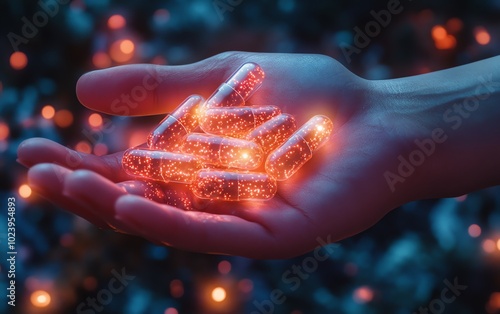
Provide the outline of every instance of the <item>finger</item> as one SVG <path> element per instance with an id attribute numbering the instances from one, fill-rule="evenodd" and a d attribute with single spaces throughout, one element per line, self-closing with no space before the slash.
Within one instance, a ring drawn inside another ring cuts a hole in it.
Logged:
<path id="1" fill-rule="evenodd" d="M 18 161 L 22 164 L 28 167 L 42 163 L 54 163 L 73 170 L 80 169 L 87 169 L 96 172 L 113 181 L 123 181 L 130 178 L 122 169 L 121 164 L 122 152 L 104 156 L 99 156 L 77 152 L 45 138 L 33 138 L 23 141 L 18 148 Z"/>
<path id="2" fill-rule="evenodd" d="M 85 219 L 100 228 L 106 229 L 110 229 L 110 226 L 105 223 L 100 217 L 88 211 L 76 202 L 62 194 L 65 179 L 72 173 L 72 171 L 57 165 L 51 164 L 40 164 L 32 167 L 28 172 L 28 181 L 30 186 L 35 192 L 43 197 L 57 206 L 67 210 Z"/>
<path id="3" fill-rule="evenodd" d="M 275 239 L 271 233 L 261 225 L 232 215 L 218 215 L 204 212 L 190 211 L 185 211 L 166 205 L 161 205 L 137 196 L 127 195 L 119 198 L 115 205 L 115 209 L 117 214 L 116 218 L 134 229 L 140 235 L 150 240 L 155 240 L 174 247 L 197 252 L 229 254 L 256 258 L 277 256 L 278 252 Z"/>
<path id="4" fill-rule="evenodd" d="M 177 66 L 164 66 L 140 64 L 119 66 L 107 69 L 90 72 L 82 76 L 79 80 L 76 88 L 78 98 L 83 105 L 93 110 L 115 115 L 147 115 L 165 113 L 175 108 L 183 99 L 192 94 L 198 94 L 207 97 L 234 71 L 243 63 L 248 54 L 244 53 L 224 53 L 202 61 L 192 64 Z"/>

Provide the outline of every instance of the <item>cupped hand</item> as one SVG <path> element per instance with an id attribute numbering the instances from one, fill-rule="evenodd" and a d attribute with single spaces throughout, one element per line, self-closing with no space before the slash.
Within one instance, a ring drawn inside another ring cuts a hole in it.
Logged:
<path id="1" fill-rule="evenodd" d="M 91 72 L 81 77 L 77 85 L 77 93 L 81 102 L 90 109 L 110 114 L 137 116 L 168 113 L 190 94 L 198 94 L 207 97 L 236 69 L 245 62 L 255 62 L 262 66 L 266 74 L 264 84 L 249 100 L 250 105 L 277 105 L 285 112 L 294 115 L 300 125 L 316 114 L 328 115 L 334 123 L 334 131 L 329 140 L 300 171 L 286 181 L 279 182 L 277 195 L 269 201 L 245 201 L 237 202 L 201 201 L 194 199 L 186 188 L 177 184 L 150 185 L 127 176 L 120 167 L 122 152 L 100 157 L 73 151 L 49 140 L 37 138 L 22 142 L 18 151 L 20 162 L 30 168 L 28 175 L 30 184 L 34 190 L 52 202 L 86 219 L 100 227 L 141 236 L 153 242 L 191 251 L 237 255 L 256 258 L 285 258 L 305 253 L 325 242 L 334 242 L 358 233 L 373 225 L 392 209 L 411 199 L 412 180 L 395 194 L 391 191 L 383 175 L 385 171 L 393 169 L 404 144 L 404 136 L 384 106 L 384 99 L 377 94 L 373 83 L 357 77 L 333 59 L 322 55 L 280 54 L 227 52 L 193 64 L 178 66 L 129 65 Z M 163 192 L 154 201 L 143 196 L 154 194 L 159 190 Z"/>

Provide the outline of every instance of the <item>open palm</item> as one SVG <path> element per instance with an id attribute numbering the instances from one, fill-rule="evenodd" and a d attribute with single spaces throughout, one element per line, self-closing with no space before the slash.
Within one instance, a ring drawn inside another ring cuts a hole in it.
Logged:
<path id="1" fill-rule="evenodd" d="M 404 132 L 400 132 L 387 110 L 382 110 L 371 82 L 357 77 L 331 58 L 319 55 L 273 54 L 231 52 L 218 55 L 194 64 L 177 66 L 130 65 L 88 73 L 81 78 L 77 86 L 78 97 L 84 105 L 94 110 L 111 114 L 141 115 L 166 114 L 190 94 L 200 94 L 206 97 L 239 66 L 246 62 L 259 63 L 267 74 L 264 84 L 250 99 L 250 104 L 279 106 L 282 110 L 295 116 L 299 126 L 315 114 L 328 115 L 334 123 L 334 131 L 327 144 L 295 175 L 288 180 L 279 183 L 277 195 L 269 201 L 207 202 L 193 199 L 185 187 L 177 184 L 163 184 L 162 188 L 170 196 L 163 204 L 144 198 L 144 191 L 150 189 L 146 184 L 127 176 L 120 167 L 122 152 L 100 157 L 76 152 L 51 141 L 37 138 L 24 141 L 19 148 L 19 161 L 29 167 L 29 180 L 33 189 L 54 203 L 81 216 L 102 228 L 113 228 L 120 231 L 141 236 L 154 242 L 192 251 L 228 254 L 259 258 L 284 258 L 304 253 L 319 245 L 318 238 L 333 242 L 363 231 L 375 223 L 393 208 L 411 199 L 411 185 L 418 177 L 408 181 L 403 192 L 392 193 L 382 173 L 397 167 L 397 157 L 405 145 Z M 161 82 L 137 105 L 117 107 L 116 100 L 124 93 L 129 93 L 136 86 L 141 86 L 149 75 L 152 81 Z"/>

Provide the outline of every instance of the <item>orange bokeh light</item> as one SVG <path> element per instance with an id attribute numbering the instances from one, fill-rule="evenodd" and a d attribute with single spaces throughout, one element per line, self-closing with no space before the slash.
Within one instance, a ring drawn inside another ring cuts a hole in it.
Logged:
<path id="1" fill-rule="evenodd" d="M 53 118 L 55 115 L 55 111 L 54 107 L 50 105 L 47 105 L 43 107 L 41 111 L 41 114 L 43 118 L 48 120 Z"/>
<path id="2" fill-rule="evenodd" d="M 36 307 L 45 307 L 49 305 L 51 301 L 51 298 L 49 294 L 45 291 L 41 290 L 37 290 L 32 293 L 30 299 L 32 304 Z"/>
<path id="3" fill-rule="evenodd" d="M 447 31 L 446 30 L 443 26 L 437 25 L 433 27 L 431 32 L 433 40 L 441 40 L 445 39 L 447 35 Z"/>
<path id="4" fill-rule="evenodd" d="M 70 126 L 73 122 L 73 114 L 68 110 L 64 109 L 56 112 L 55 115 L 54 119 L 56 124 L 57 125 L 62 128 L 64 128 Z"/>
<path id="5" fill-rule="evenodd" d="M 361 303 L 367 303 L 373 300 L 374 294 L 373 290 L 370 288 L 366 286 L 363 286 L 356 289 L 353 296 L 356 302 Z"/>
<path id="6" fill-rule="evenodd" d="M 449 31 L 453 33 L 456 33 L 463 29 L 463 22 L 458 18 L 452 18 L 447 21 L 446 26 Z"/>
<path id="7" fill-rule="evenodd" d="M 175 279 L 170 282 L 170 292 L 173 298 L 179 298 L 183 296 L 184 294 L 184 287 L 182 281 L 178 280 L 179 279 Z"/>
<path id="8" fill-rule="evenodd" d="M 13 69 L 17 70 L 21 70 L 23 69 L 27 66 L 28 60 L 27 56 L 23 52 L 17 51 L 13 53 L 12 53 L 10 57 L 10 64 Z"/>
<path id="9" fill-rule="evenodd" d="M 86 153 L 91 153 L 92 149 L 91 145 L 86 141 L 79 141 L 75 146 L 75 150 L 79 152 Z"/>
<path id="10" fill-rule="evenodd" d="M 220 287 L 217 287 L 213 289 L 211 295 L 212 299 L 216 302 L 221 302 L 225 300 L 226 298 L 226 292 L 224 288 Z"/>
<path id="11" fill-rule="evenodd" d="M 126 25 L 126 21 L 124 17 L 121 15 L 117 14 L 110 16 L 107 23 L 109 28 L 112 29 L 118 29 L 122 28 Z"/>
<path id="12" fill-rule="evenodd" d="M 494 241 L 490 239 L 487 239 L 483 241 L 482 246 L 483 250 L 487 253 L 493 253 L 495 251 L 496 245 L 495 241 Z"/>
<path id="13" fill-rule="evenodd" d="M 0 122 L 0 141 L 6 140 L 8 137 L 10 133 L 10 130 L 7 124 L 3 122 Z"/>
<path id="14" fill-rule="evenodd" d="M 32 192 L 32 190 L 29 185 L 25 184 L 24 184 L 20 186 L 18 190 L 19 195 L 23 198 L 29 198 L 31 196 Z"/>
<path id="15" fill-rule="evenodd" d="M 129 61 L 133 56 L 135 49 L 135 44 L 129 39 L 121 39 L 123 40 L 118 40 L 116 41 L 111 45 L 109 53 L 111 57 L 115 62 L 122 63 Z"/>
<path id="16" fill-rule="evenodd" d="M 477 42 L 481 45 L 486 45 L 491 42 L 491 37 L 487 30 L 482 27 L 477 27 L 475 30 L 475 38 Z"/>
<path id="17" fill-rule="evenodd" d="M 167 308 L 164 313 L 165 314 L 178 314 L 178 313 L 177 309 L 170 307 L 171 308 Z"/>
<path id="18" fill-rule="evenodd" d="M 92 60 L 92 61 L 95 67 L 100 68 L 106 68 L 110 66 L 111 66 L 111 60 L 108 54 L 104 52 L 97 52 L 93 55 Z"/>
<path id="19" fill-rule="evenodd" d="M 442 50 L 446 50 L 453 49 L 456 45 L 456 40 L 454 36 L 452 35 L 448 35 L 443 39 L 441 40 L 437 40 L 435 43 L 437 49 Z"/>
<path id="20" fill-rule="evenodd" d="M 90 126 L 97 128 L 102 126 L 103 122 L 102 116 L 100 114 L 96 113 L 93 113 L 89 116 L 88 121 Z"/>

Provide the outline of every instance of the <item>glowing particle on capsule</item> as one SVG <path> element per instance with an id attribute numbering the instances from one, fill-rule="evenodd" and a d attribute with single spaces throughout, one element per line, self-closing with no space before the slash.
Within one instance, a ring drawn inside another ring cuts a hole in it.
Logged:
<path id="1" fill-rule="evenodd" d="M 222 84 L 218 88 L 208 99 L 204 107 L 206 108 L 239 106 L 244 105 L 246 100 L 259 88 L 263 81 L 265 74 L 261 67 L 254 63 L 245 63 L 238 69 Z"/>
<path id="2" fill-rule="evenodd" d="M 293 116 L 288 114 L 281 114 L 259 126 L 246 135 L 246 139 L 254 142 L 260 145 L 264 152 L 267 153 L 275 149 L 285 142 L 296 130 L 297 128 L 295 120 Z"/>
<path id="3" fill-rule="evenodd" d="M 255 169 L 262 163 L 263 157 L 263 151 L 256 143 L 241 139 L 233 138 L 201 133 L 191 133 L 186 139 L 181 149 L 183 153 L 193 155 L 208 164 L 220 166 L 231 167 L 249 170 Z"/>
<path id="4" fill-rule="evenodd" d="M 199 171 L 191 188 L 195 196 L 204 199 L 235 201 L 246 200 L 269 199 L 273 197 L 277 190 L 277 184 L 275 179 L 265 173 L 215 171 L 205 169 Z"/>
<path id="5" fill-rule="evenodd" d="M 127 174 L 158 181 L 185 183 L 192 183 L 197 171 L 203 167 L 196 157 L 192 156 L 169 152 L 135 148 L 130 148 L 124 154 L 122 160 L 122 166 Z"/>
<path id="6" fill-rule="evenodd" d="M 183 138 L 197 127 L 199 118 L 198 113 L 200 104 L 205 100 L 200 96 L 196 95 L 192 95 L 180 104 L 171 114 L 167 115 L 149 135 L 147 141 L 149 148 L 159 150 L 173 150 L 179 146 Z"/>
<path id="7" fill-rule="evenodd" d="M 235 137 L 240 137 L 244 136 L 249 132 L 258 126 L 281 113 L 280 108 L 273 106 L 244 106 L 246 107 L 226 108 L 213 108 L 205 110 L 200 118 L 200 126 L 206 133 L 217 134 Z"/>
<path id="8" fill-rule="evenodd" d="M 333 124 L 330 119 L 325 116 L 317 115 L 312 118 L 299 129 L 282 145 L 270 153 L 266 161 L 265 166 L 266 172 L 278 180 L 286 180 L 291 176 L 311 158 L 313 153 L 325 143 L 333 129 Z"/>

